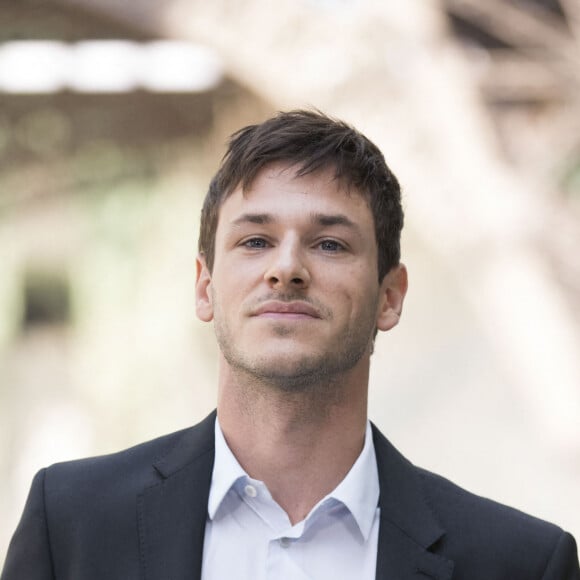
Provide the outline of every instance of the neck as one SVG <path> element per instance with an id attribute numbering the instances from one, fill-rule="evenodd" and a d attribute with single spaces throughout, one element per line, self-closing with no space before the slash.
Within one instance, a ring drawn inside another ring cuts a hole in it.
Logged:
<path id="1" fill-rule="evenodd" d="M 234 371 L 222 360 L 218 406 L 220 424 L 228 445 L 248 475 L 265 483 L 273 497 L 286 512 L 292 524 L 302 520 L 316 504 L 343 480 L 363 448 L 367 414 L 368 362 L 337 379 L 333 379 L 317 386 L 309 385 L 307 389 L 285 390 L 266 384 Z"/>

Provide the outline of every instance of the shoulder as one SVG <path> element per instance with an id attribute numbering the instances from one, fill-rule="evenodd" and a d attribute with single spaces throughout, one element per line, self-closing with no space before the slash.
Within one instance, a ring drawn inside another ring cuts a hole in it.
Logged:
<path id="1" fill-rule="evenodd" d="M 153 471 L 153 464 L 169 452 L 176 444 L 178 440 L 186 434 L 189 429 L 184 429 L 131 447 L 114 453 L 57 463 L 50 466 L 45 470 L 45 481 L 54 484 L 72 481 L 78 484 L 84 482 L 88 485 L 92 483 L 100 483 L 111 478 L 128 481 L 134 478 L 144 478 L 149 473 Z"/>
<path id="2" fill-rule="evenodd" d="M 214 413 L 195 426 L 168 434 L 115 453 L 54 464 L 43 471 L 43 483 L 47 502 L 52 502 L 58 505 L 68 504 L 74 509 L 74 504 L 85 502 L 87 497 L 91 497 L 94 505 L 101 498 L 109 500 L 113 497 L 132 496 L 146 488 L 159 482 L 167 458 L 178 455 L 182 463 L 195 459 L 196 455 L 213 445 L 213 429 Z"/>
<path id="3" fill-rule="evenodd" d="M 558 578 L 577 578 L 578 570 L 575 540 L 558 526 L 513 508 L 470 492 L 440 476 L 416 467 L 426 501 L 445 532 L 436 549 L 455 561 L 456 569 L 469 569 L 475 565 L 490 572 L 496 566 L 498 574 L 508 568 L 512 578 L 518 578 L 525 574 L 543 579 L 550 568 L 569 567 L 570 575 L 554 576 Z"/>
<path id="4" fill-rule="evenodd" d="M 213 432 L 215 415 L 213 413 L 198 425 L 132 447 L 117 453 L 55 464 L 40 471 L 34 479 L 20 524 L 15 534 L 11 550 L 11 569 L 20 571 L 13 578 L 26 577 L 20 572 L 26 568 L 30 554 L 49 568 L 70 571 L 73 564 L 92 570 L 91 577 L 111 577 L 110 572 L 115 567 L 127 570 L 127 577 L 136 577 L 139 558 L 139 541 L 143 498 L 151 489 L 161 489 L 169 476 L 179 473 L 197 473 L 200 477 L 190 477 L 186 482 L 199 491 L 204 486 L 209 486 L 214 443 Z M 90 576 L 78 572 L 73 574 L 63 573 L 62 578 Z M 37 564 L 30 564 L 36 570 Z"/>
<path id="5" fill-rule="evenodd" d="M 462 535 L 464 540 L 469 540 L 471 536 L 478 540 L 487 535 L 491 541 L 507 534 L 521 534 L 557 536 L 562 531 L 556 526 L 502 504 L 475 494 L 441 476 L 416 466 L 406 458 L 375 427 L 374 432 L 374 440 L 378 466 L 383 487 L 390 487 L 392 495 L 397 494 L 397 502 L 406 501 L 407 511 L 412 510 L 417 503 L 425 504 L 428 510 L 419 513 L 424 517 L 431 513 L 441 528 L 449 532 L 456 531 Z"/>
<path id="6" fill-rule="evenodd" d="M 520 534 L 541 535 L 551 535 L 556 538 L 562 531 L 555 525 L 500 503 L 473 493 L 441 476 L 420 468 L 416 468 L 427 501 L 443 526 L 450 530 L 458 526 L 464 530 L 470 527 L 486 530 L 495 535 L 516 531 Z"/>
<path id="7" fill-rule="evenodd" d="M 532 578 L 580 580 L 576 548 L 573 538 L 557 526 L 502 504 L 477 495 L 436 474 L 415 466 L 399 453 L 375 427 L 374 439 L 381 489 L 381 513 L 418 544 L 453 562 L 458 577 L 482 580 L 493 578 L 528 579 Z M 567 574 L 559 574 L 562 569 Z"/>

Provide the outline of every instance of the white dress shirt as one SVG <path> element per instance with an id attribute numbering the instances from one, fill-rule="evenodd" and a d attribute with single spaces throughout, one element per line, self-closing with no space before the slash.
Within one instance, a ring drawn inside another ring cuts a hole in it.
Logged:
<path id="1" fill-rule="evenodd" d="M 292 525 L 286 513 L 273 499 L 264 483 L 248 477 L 227 445 L 217 419 L 215 429 L 215 460 L 209 497 L 202 567 L 202 580 L 371 580 L 375 579 L 379 521 L 379 491 L 378 474 L 370 424 L 368 423 L 362 452 L 343 481 L 314 507 L 303 521 Z"/>

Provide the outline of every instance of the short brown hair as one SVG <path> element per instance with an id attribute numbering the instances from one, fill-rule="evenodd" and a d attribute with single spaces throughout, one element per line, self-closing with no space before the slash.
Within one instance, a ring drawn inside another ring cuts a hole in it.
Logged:
<path id="1" fill-rule="evenodd" d="M 330 167 L 335 169 L 335 177 L 349 189 L 353 188 L 366 197 L 373 215 L 378 251 L 378 272 L 380 281 L 400 261 L 400 235 L 404 222 L 399 182 L 388 167 L 380 150 L 366 137 L 346 123 L 332 118 L 318 111 L 296 110 L 288 112 L 282 112 L 260 124 L 248 126 L 237 131 L 231 136 L 228 148 L 218 171 L 211 181 L 202 209 L 199 242 L 199 252 L 203 254 L 210 272 L 213 267 L 215 248 L 215 238 L 221 204 L 239 185 L 244 189 L 249 187 L 260 170 L 272 163 L 283 162 L 297 167 L 297 175 L 301 176 Z"/>

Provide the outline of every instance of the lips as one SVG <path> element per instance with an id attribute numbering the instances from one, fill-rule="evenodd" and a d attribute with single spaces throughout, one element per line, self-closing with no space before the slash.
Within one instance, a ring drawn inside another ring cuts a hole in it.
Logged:
<path id="1" fill-rule="evenodd" d="M 286 302 L 278 301 L 266 301 L 253 311 L 252 316 L 258 316 L 293 319 L 294 318 L 321 318 L 320 314 L 317 309 L 307 302 L 299 301 Z"/>

